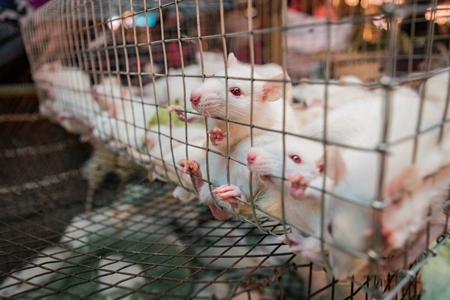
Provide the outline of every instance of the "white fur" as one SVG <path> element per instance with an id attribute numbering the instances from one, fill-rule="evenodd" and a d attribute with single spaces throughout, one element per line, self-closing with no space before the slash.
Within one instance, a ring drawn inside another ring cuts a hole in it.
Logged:
<path id="1" fill-rule="evenodd" d="M 432 76 L 423 83 L 421 85 L 419 91 L 420 96 L 424 92 L 424 99 L 433 102 L 440 107 L 443 111 L 448 100 L 449 88 L 449 72 L 443 72 Z M 450 107 L 447 112 L 446 118 L 448 119 L 450 115 Z"/>
<path id="2" fill-rule="evenodd" d="M 156 112 L 156 108 L 152 98 L 142 101 L 137 92 L 133 87 L 120 86 L 120 81 L 116 78 L 104 78 L 101 84 L 96 85 L 93 89 L 94 97 L 103 109 L 108 110 L 108 116 L 104 116 L 101 123 L 103 127 L 109 129 L 104 131 L 110 133 L 111 137 L 118 142 L 134 149 L 141 149 L 144 143 L 146 128 Z"/>
<path id="3" fill-rule="evenodd" d="M 227 139 L 231 147 L 250 136 L 250 127 L 241 125 L 232 122 L 235 121 L 246 124 L 251 124 L 272 129 L 281 130 L 283 121 L 283 96 L 281 92 L 277 99 L 264 99 L 264 86 L 269 82 L 261 81 L 254 81 L 252 90 L 252 82 L 248 79 L 253 78 L 261 80 L 269 78 L 266 76 L 262 76 L 254 70 L 252 74 L 250 65 L 245 64 L 238 62 L 230 53 L 229 62 L 227 73 L 228 77 L 244 78 L 242 79 L 225 79 L 225 70 L 220 71 L 215 74 L 214 78 L 209 78 L 199 87 L 193 90 L 191 94 L 191 98 L 200 97 L 200 102 L 192 107 L 202 115 L 209 117 L 207 121 L 207 126 L 210 130 L 216 127 L 220 128 L 223 132 L 227 132 L 227 126 L 226 122 L 215 118 L 227 119 L 231 121 L 228 124 L 228 137 L 217 147 L 219 151 L 225 153 L 227 145 Z M 295 131 L 298 127 L 291 108 L 286 105 L 286 129 Z M 239 88 L 242 94 L 238 96 L 233 95 L 229 90 L 235 87 Z M 262 133 L 262 131 L 255 129 L 254 134 Z M 286 92 L 290 90 L 289 83 L 286 86 Z M 251 121 L 250 110 L 253 110 L 253 117 Z M 273 77 L 281 74 L 273 74 Z"/>
<path id="4" fill-rule="evenodd" d="M 11 273 L 0 285 L 0 297 L 9 298 L 29 290 L 39 288 L 39 286 L 48 282 L 51 278 L 58 270 L 62 270 L 67 265 L 65 261 L 71 257 L 72 251 L 56 246 L 43 249 L 38 256 L 30 261 L 30 263 Z"/>
<path id="5" fill-rule="evenodd" d="M 217 154 L 213 152 L 207 152 L 208 166 L 206 166 L 206 159 L 199 161 L 202 171 L 204 180 L 208 180 L 211 186 L 207 183 L 203 185 L 199 192 L 199 200 L 209 205 L 216 203 L 220 207 L 224 208 L 228 211 L 232 211 L 230 203 L 224 201 L 217 195 L 211 195 L 210 190 L 216 187 L 225 186 L 229 184 L 237 186 L 241 194 L 240 200 L 247 204 L 242 204 L 235 210 L 238 214 L 242 212 L 242 208 L 247 205 L 251 198 L 256 207 L 256 214 L 259 216 L 268 216 L 258 208 L 265 210 L 271 216 L 277 218 L 281 217 L 280 212 L 281 196 L 278 192 L 266 187 L 255 177 L 250 181 L 250 173 L 245 163 L 248 149 L 251 147 L 251 139 L 245 139 L 236 145 L 230 155 L 231 161 L 222 155 Z M 254 136 L 253 144 L 256 146 L 263 145 L 274 138 L 268 134 Z M 250 192 L 250 184 L 252 187 L 252 195 Z M 209 169 L 209 179 L 206 170 Z M 244 215 L 248 218 L 252 215 Z"/>
<path id="6" fill-rule="evenodd" d="M 178 103 L 184 106 L 186 98 L 186 108 L 190 110 L 190 106 L 189 99 L 191 91 L 202 84 L 202 75 L 211 76 L 216 72 L 224 68 L 224 61 L 223 54 L 211 52 L 203 52 L 203 74 L 199 53 L 197 53 L 197 64 L 186 66 L 182 69 L 170 69 L 168 73 L 167 82 L 165 78 L 160 78 L 144 86 L 144 95 L 155 98 L 158 105 L 164 106 L 169 103 L 173 104 Z M 187 75 L 184 78 L 184 84 L 183 81 L 183 75 Z"/>
<path id="7" fill-rule="evenodd" d="M 355 204 L 346 202 L 327 195 L 326 200 L 327 215 L 325 224 L 332 229 L 331 240 L 346 248 L 350 248 L 361 253 L 365 253 L 372 248 L 372 235 L 375 227 L 372 223 L 372 209 L 364 207 L 370 205 L 377 195 L 378 180 L 380 167 L 379 155 L 374 151 L 368 152 L 346 149 L 340 154 L 345 167 L 344 175 L 336 182 L 331 190 L 334 194 L 351 200 Z M 334 111 L 329 117 L 330 133 L 343 132 L 353 135 L 351 145 L 375 149 L 380 141 L 383 121 L 382 96 L 354 102 Z M 415 133 L 418 110 L 420 106 L 420 100 L 418 96 L 414 98 L 401 93 L 393 93 L 389 130 L 388 141 L 395 141 Z M 438 129 L 420 135 L 415 164 L 419 172 L 420 178 L 433 173 L 441 167 L 445 156 L 444 151 L 434 151 L 438 146 L 437 141 Z M 388 147 L 389 154 L 386 158 L 386 169 L 384 173 L 384 184 L 388 183 L 400 174 L 402 170 L 412 164 L 413 152 L 413 139 L 408 139 L 404 142 Z M 367 265 L 367 261 L 332 246 L 329 250 L 329 259 L 336 278 L 344 279 L 351 275 L 360 271 Z M 439 110 L 431 103 L 425 101 L 422 113 L 422 129 L 439 122 Z M 329 161 L 332 166 L 337 161 Z M 350 124 L 353 130 L 348 130 Z M 314 133 L 320 133 L 320 129 Z M 332 171 L 337 167 L 331 167 Z"/>
<path id="8" fill-rule="evenodd" d="M 285 136 L 285 155 L 283 155 L 283 141 L 280 139 L 275 139 L 270 143 L 264 144 L 258 147 L 249 148 L 248 155 L 254 157 L 253 163 L 248 162 L 248 166 L 252 173 L 256 176 L 268 187 L 280 193 L 284 184 L 284 195 L 286 219 L 291 223 L 311 235 L 319 235 L 319 217 L 320 207 L 316 201 L 300 201 L 293 199 L 290 195 L 290 191 L 291 183 L 283 179 L 291 175 L 302 174 L 306 180 L 310 181 L 320 176 L 320 173 L 315 164 L 323 151 L 323 146 L 319 143 L 302 138 L 293 136 Z M 301 163 L 293 162 L 292 155 L 298 155 L 301 159 Z M 283 156 L 285 160 L 284 174 L 283 171 Z"/>
<path id="9" fill-rule="evenodd" d="M 87 73 L 75 67 L 63 67 L 61 62 L 57 62 L 49 63 L 42 66 L 34 73 L 33 77 L 36 82 L 38 87 L 45 91 L 47 95 L 47 99 L 41 99 L 40 108 L 41 113 L 53 119 L 58 114 L 69 114 L 73 117 L 64 120 L 59 124 L 68 131 L 77 134 L 86 134 L 97 124 L 100 113 L 100 107 L 94 100 L 91 94 L 91 83 Z"/>
<path id="10" fill-rule="evenodd" d="M 329 111 L 358 99 L 370 97 L 375 93 L 362 86 L 363 82 L 358 78 L 354 76 L 344 76 L 336 83 L 325 84 L 321 82 L 308 84 L 304 83 L 297 85 L 292 88 L 292 97 L 300 103 L 296 104 L 292 103 L 293 106 L 299 110 L 297 114 L 301 115 L 305 121 L 305 126 L 315 119 L 322 116 Z M 327 111 L 324 110 L 325 101 L 327 104 Z"/>

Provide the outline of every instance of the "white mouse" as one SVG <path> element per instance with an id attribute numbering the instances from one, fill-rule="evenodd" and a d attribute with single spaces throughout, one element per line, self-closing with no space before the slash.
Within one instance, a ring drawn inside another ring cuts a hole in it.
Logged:
<path id="1" fill-rule="evenodd" d="M 343 279 L 361 271 L 368 265 L 368 261 L 364 257 L 365 253 L 381 245 L 373 245 L 374 231 L 379 223 L 379 218 L 373 218 L 373 210 L 370 206 L 372 201 L 376 199 L 380 166 L 380 156 L 375 150 L 380 141 L 382 129 L 382 105 L 384 101 L 383 96 L 356 101 L 330 113 L 330 125 L 340 119 L 344 124 L 348 118 L 353 126 L 353 130 L 347 130 L 353 136 L 352 145 L 374 150 L 366 151 L 353 149 L 339 149 L 335 147 L 327 152 L 327 171 L 325 175 L 334 181 L 331 189 L 332 195 L 326 193 L 326 218 L 325 223 L 332 245 L 329 249 L 329 260 L 336 278 Z M 400 192 L 412 191 L 415 186 L 408 176 L 404 176 L 405 170 L 409 168 L 413 162 L 413 139 L 407 138 L 415 133 L 417 118 L 412 116 L 417 116 L 420 105 L 420 98 L 405 97 L 402 93 L 393 93 L 388 140 L 392 142 L 402 139 L 406 139 L 389 146 L 385 166 L 382 197 L 391 197 Z M 434 151 L 439 148 L 438 137 L 439 128 L 420 134 L 414 166 L 417 170 L 417 176 L 421 179 L 435 172 L 441 168 L 446 156 L 445 151 Z M 422 129 L 426 128 L 439 122 L 439 109 L 430 102 L 425 102 L 422 111 Z M 349 248 L 362 254 L 360 256 L 350 254 L 339 247 Z M 343 129 L 330 127 L 330 131 L 338 131 Z M 390 248 L 382 244 L 381 249 Z M 341 200 L 340 196 L 348 200 Z"/>
<path id="2" fill-rule="evenodd" d="M 220 152 L 225 153 L 227 148 L 227 142 L 231 148 L 244 139 L 250 137 L 250 128 L 247 124 L 251 124 L 265 128 L 282 130 L 283 117 L 283 98 L 290 88 L 290 82 L 284 83 L 283 80 L 286 76 L 282 74 L 274 74 L 272 79 L 277 81 L 264 81 L 265 77 L 255 72 L 251 75 L 251 67 L 238 61 L 232 52 L 230 52 L 227 63 L 227 70 L 217 72 L 213 78 L 206 79 L 204 83 L 192 91 L 190 99 L 193 108 L 202 115 L 207 117 L 207 126 L 209 130 L 211 142 Z M 292 116 L 292 111 L 288 105 L 286 111 L 286 128 L 296 128 L 296 122 Z M 253 135 L 261 134 L 263 130 L 253 128 Z M 253 83 L 248 79 L 253 78 L 257 79 Z M 253 110 L 253 117 L 251 121 L 251 110 Z M 230 121 L 227 125 L 226 118 Z M 229 79 L 225 80 L 225 74 Z"/>
<path id="3" fill-rule="evenodd" d="M 285 208 L 285 220 L 295 227 L 293 227 L 293 233 L 287 235 L 289 242 L 291 251 L 302 255 L 315 262 L 322 262 L 320 243 L 318 239 L 320 235 L 320 201 L 314 198 L 310 199 L 306 199 L 302 194 L 308 185 L 309 181 L 313 180 L 321 175 L 320 159 L 319 155 L 323 154 L 323 146 L 319 143 L 295 136 L 286 135 L 285 138 L 285 152 L 283 152 L 283 139 L 276 139 L 272 142 L 257 147 L 253 147 L 248 150 L 247 157 L 248 168 L 262 183 L 275 192 L 280 194 L 284 202 Z M 285 179 L 294 177 L 296 183 L 291 183 Z M 285 234 L 279 238 L 280 240 L 287 243 Z M 283 156 L 285 160 L 284 170 L 283 167 Z M 284 188 L 284 196 L 280 193 Z M 305 151 L 297 151 L 297 149 L 302 149 Z"/>
<path id="4" fill-rule="evenodd" d="M 53 119 L 55 115 L 57 120 L 63 128 L 70 132 L 81 135 L 81 140 L 85 141 L 89 140 L 92 130 L 99 121 L 97 117 L 101 114 L 99 105 L 94 100 L 91 94 L 91 82 L 88 74 L 79 68 L 62 66 L 61 61 L 45 64 L 38 69 L 33 75 L 33 77 L 38 87 L 46 92 L 46 99 L 41 99 L 40 108 L 40 112 Z"/>

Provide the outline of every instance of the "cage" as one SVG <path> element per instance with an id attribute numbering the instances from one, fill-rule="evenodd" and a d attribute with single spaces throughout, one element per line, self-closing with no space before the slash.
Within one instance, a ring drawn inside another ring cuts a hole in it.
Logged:
<path id="1" fill-rule="evenodd" d="M 448 119 L 449 67 L 448 4 L 442 1 L 209 0 L 85 1 L 51 1 L 23 21 L 21 29 L 36 88 L 36 96 L 11 96 L 2 102 L 2 173 L 0 221 L 2 225 L 0 298 L 22 299 L 448 299 L 449 290 L 444 280 L 450 266 L 446 252 L 449 235 L 448 209 L 450 140 Z"/>

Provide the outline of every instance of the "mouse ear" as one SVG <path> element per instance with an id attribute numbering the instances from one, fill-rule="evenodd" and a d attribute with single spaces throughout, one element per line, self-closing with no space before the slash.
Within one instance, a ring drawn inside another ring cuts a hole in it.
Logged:
<path id="1" fill-rule="evenodd" d="M 292 85 L 290 82 L 286 82 L 283 80 L 290 79 L 284 74 L 278 74 L 278 75 L 270 79 L 275 81 L 264 82 L 263 90 L 262 101 L 269 101 L 269 102 L 278 100 L 284 97 L 285 95 L 283 94 L 284 90 L 284 86 L 286 86 L 285 91 L 286 93 L 290 91 Z"/>
<path id="2" fill-rule="evenodd" d="M 326 176 L 333 180 L 335 187 L 343 178 L 347 172 L 345 161 L 343 159 L 341 151 L 338 147 L 332 146 L 325 152 L 327 156 Z M 324 161 L 323 157 L 318 161 L 317 166 L 321 161 L 322 165 L 322 170 L 323 168 Z"/>
<path id="3" fill-rule="evenodd" d="M 394 204 L 397 204 L 404 199 L 403 194 L 408 191 L 411 192 L 420 186 L 421 180 L 419 173 L 415 165 L 411 165 L 404 168 L 396 177 L 386 184 L 385 189 L 385 196 L 389 199 L 391 199 L 390 202 L 394 202 Z"/>
<path id="4" fill-rule="evenodd" d="M 228 56 L 227 63 L 227 67 L 229 68 L 233 65 L 238 63 L 238 61 L 233 52 L 230 52 Z"/>

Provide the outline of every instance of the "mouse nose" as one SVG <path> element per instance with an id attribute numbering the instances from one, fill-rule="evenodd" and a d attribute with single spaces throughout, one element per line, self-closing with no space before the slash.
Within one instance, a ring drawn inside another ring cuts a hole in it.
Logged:
<path id="1" fill-rule="evenodd" d="M 253 164 L 256 160 L 257 156 L 256 153 L 249 151 L 247 155 L 247 160 L 248 164 Z"/>
<path id="2" fill-rule="evenodd" d="M 198 94 L 191 94 L 190 101 L 192 104 L 197 105 L 200 101 L 201 100 L 201 96 Z"/>
<path id="3" fill-rule="evenodd" d="M 97 86 L 94 85 L 92 88 L 92 93 L 95 94 L 97 93 Z"/>

